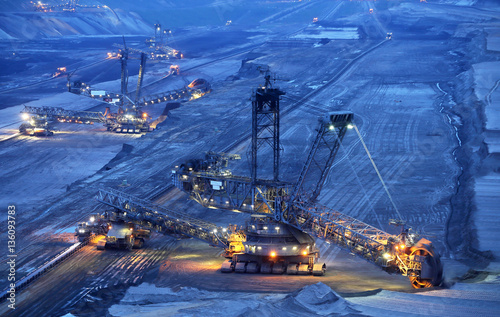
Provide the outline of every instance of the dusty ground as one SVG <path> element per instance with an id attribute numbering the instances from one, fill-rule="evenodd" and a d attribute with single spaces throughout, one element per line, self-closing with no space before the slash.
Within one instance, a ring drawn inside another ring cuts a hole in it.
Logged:
<path id="1" fill-rule="evenodd" d="M 159 130 L 141 137 L 109 134 L 94 126 L 66 126 L 53 138 L 16 137 L 0 142 L 2 166 L 2 204 L 18 203 L 18 275 L 24 275 L 70 244 L 68 236 L 78 220 L 95 211 L 105 210 L 92 199 L 99 186 L 116 188 L 125 178 L 130 185 L 125 191 L 143 198 L 170 182 L 170 169 L 184 159 L 195 157 L 208 150 L 221 150 L 237 138 L 250 136 L 250 91 L 264 81 L 256 73 L 237 73 L 242 59 L 253 58 L 255 63 L 266 64 L 282 79 L 275 83 L 288 93 L 282 102 L 283 180 L 293 182 L 297 177 L 315 131 L 316 117 L 327 111 L 342 109 L 354 111 L 356 122 L 392 194 L 401 215 L 414 229 L 434 242 L 444 261 L 447 282 L 452 283 L 470 269 L 483 270 L 491 259 L 481 252 L 490 249 L 493 231 L 489 231 L 487 240 L 482 239 L 482 213 L 471 213 L 485 201 L 473 202 L 471 161 L 482 162 L 487 157 L 479 155 L 480 143 L 474 135 L 481 132 L 482 111 L 471 111 L 464 99 L 470 89 L 463 77 L 473 63 L 499 59 L 495 52 L 485 50 L 483 28 L 491 34 L 498 20 L 498 11 L 449 5 L 403 3 L 386 9 L 385 5 L 368 2 L 342 3 L 329 3 L 322 15 L 323 26 L 359 26 L 359 40 L 333 39 L 321 44 L 295 40 L 277 41 L 309 32 L 316 26 L 305 23 L 286 24 L 287 19 L 260 25 L 234 46 L 228 44 L 205 51 L 202 58 L 182 61 L 186 69 L 215 59 L 216 62 L 188 71 L 183 80 L 199 77 L 209 78 L 214 89 L 212 93 L 172 111 Z M 186 286 L 215 291 L 291 292 L 299 287 L 321 281 L 342 295 L 354 295 L 379 289 L 411 293 L 411 288 L 405 277 L 392 276 L 336 247 L 317 241 L 329 270 L 325 277 L 302 277 L 220 274 L 220 250 L 209 248 L 201 242 L 156 236 L 145 249 L 131 252 L 98 252 L 90 245 L 19 294 L 17 315 L 39 314 L 43 311 L 57 315 L 71 311 L 78 315 L 101 314 L 124 294 L 125 288 L 144 281 L 175 289 Z M 356 136 L 348 135 L 320 198 L 320 202 L 389 232 L 398 232 L 386 224 L 396 215 Z M 154 198 L 158 202 L 221 225 L 244 222 L 246 215 L 203 209 L 175 189 Z M 107 169 L 100 169 L 120 151 L 123 143 L 132 145 L 132 151 Z M 179 83 L 177 79 L 156 82 L 150 89 L 167 90 Z M 60 95 L 36 102 L 62 105 L 70 99 Z M 245 158 L 234 166 L 234 174 L 248 174 L 248 164 Z M 75 97 L 71 102 L 82 109 L 100 106 Z M 13 133 L 17 123 L 5 122 L 2 132 L 5 138 Z M 389 30 L 393 37 L 360 58 L 356 57 L 381 43 Z M 230 151 L 246 154 L 248 141 Z M 485 171 L 497 176 L 495 161 Z M 305 104 L 294 102 L 307 94 L 312 94 Z M 57 289 L 59 298 L 47 293 L 47 289 Z M 494 189 L 485 194 L 495 201 Z M 5 113 L 13 114 L 19 110 L 9 107 Z M 161 73 L 162 66 L 158 65 L 151 71 Z M 498 78 L 484 86 L 489 90 Z M 369 14 L 369 7 L 375 8 L 375 14 Z M 211 38 L 198 45 L 205 47 Z M 104 85 L 113 85 L 112 77 Z M 159 105 L 152 113 L 161 113 Z"/>

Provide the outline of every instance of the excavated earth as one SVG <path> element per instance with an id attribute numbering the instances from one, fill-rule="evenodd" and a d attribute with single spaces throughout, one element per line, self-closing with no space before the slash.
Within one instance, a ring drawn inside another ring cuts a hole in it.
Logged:
<path id="1" fill-rule="evenodd" d="M 0 315 L 31 316 L 41 315 L 114 316 L 157 314 L 190 315 L 211 311 L 232 315 L 266 314 L 270 315 L 311 314 L 390 315 L 410 312 L 415 315 L 441 315 L 451 311 L 457 315 L 493 315 L 500 307 L 498 280 L 498 233 L 492 213 L 498 201 L 498 111 L 498 47 L 499 6 L 478 2 L 471 6 L 454 1 L 435 3 L 400 3 L 316 1 L 277 11 L 275 18 L 251 25 L 185 30 L 178 44 L 192 50 L 192 57 L 179 61 L 181 76 L 162 78 L 169 70 L 170 62 L 152 63 L 145 78 L 146 92 L 161 92 L 181 87 L 196 78 L 207 78 L 212 85 L 212 93 L 168 111 L 167 118 L 154 132 L 143 135 L 108 134 L 103 127 L 59 124 L 53 138 L 15 136 L 23 100 L 34 106 L 51 105 L 74 109 L 104 111 L 103 102 L 63 92 L 66 78 L 51 79 L 51 93 L 37 85 L 32 94 L 24 87 L 19 94 L 5 86 L 10 106 L 0 110 L 1 209 L 13 203 L 18 211 L 16 242 L 18 279 L 74 243 L 73 233 L 76 223 L 87 218 L 90 213 L 107 210 L 93 199 L 99 188 L 115 188 L 220 225 L 243 224 L 249 215 L 202 208 L 177 189 L 169 189 L 171 168 L 188 159 L 202 156 L 205 151 L 221 151 L 241 138 L 242 142 L 228 149 L 243 156 L 231 166 L 234 175 L 249 175 L 250 99 L 252 90 L 264 83 L 258 65 L 268 65 L 278 78 L 274 84 L 286 92 L 281 102 L 282 180 L 295 182 L 314 136 L 318 116 L 332 110 L 349 110 L 355 113 L 355 121 L 398 208 L 396 212 L 354 132 L 347 135 L 319 198 L 319 202 L 393 234 L 400 230 L 387 224 L 399 215 L 419 234 L 432 240 L 444 263 L 445 279 L 444 288 L 414 291 L 405 277 L 387 274 L 375 266 L 319 239 L 317 243 L 329 271 L 322 277 L 220 274 L 221 250 L 195 240 L 154 234 L 143 250 L 98 252 L 93 242 L 17 294 L 17 310 L 13 312 L 1 305 Z M 93 86 L 119 90 L 119 61 L 105 61 L 84 71 Z M 271 175 L 270 151 L 263 151 L 260 175 Z M 110 44 L 85 56 L 87 62 L 103 59 Z M 164 102 L 144 108 L 155 118 L 163 114 Z M 61 53 L 61 58 L 74 58 L 78 46 Z M 1 272 L 7 271 L 7 252 L 2 248 Z M 231 310 L 231 299 L 238 301 L 239 310 Z M 6 285 L 8 276 L 0 276 L 0 285 Z M 295 18 L 311 15 L 307 23 Z M 388 31 L 393 33 L 391 41 L 384 39 Z M 51 65 L 36 72 L 49 72 Z M 309 24 L 316 15 L 320 22 Z M 13 72 L 13 81 L 22 82 Z M 136 87 L 134 75 L 129 84 Z M 391 298 L 402 305 L 391 305 Z M 0 230 L 5 240 L 5 225 Z M 238 39 L 224 42 L 223 37 Z M 307 94 L 306 102 L 297 102 Z"/>

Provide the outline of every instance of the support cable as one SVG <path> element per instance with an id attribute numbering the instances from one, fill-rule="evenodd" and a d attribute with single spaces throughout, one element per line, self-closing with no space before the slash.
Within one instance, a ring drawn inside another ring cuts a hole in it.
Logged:
<path id="1" fill-rule="evenodd" d="M 401 214 L 400 214 L 398 209 L 395 204 L 389 191 L 377 167 L 365 143 L 356 125 L 353 125 L 362 144 L 374 168 L 386 192 L 398 216 L 401 221 L 402 219 Z"/>
<path id="2" fill-rule="evenodd" d="M 367 200 L 369 206 L 374 215 L 377 222 L 379 226 L 382 230 L 384 229 L 374 208 L 369 196 L 368 195 L 365 188 L 362 184 L 349 156 L 349 154 L 342 142 L 341 141 L 340 145 L 351 168 L 354 174 L 358 184 L 362 190 L 364 195 Z"/>

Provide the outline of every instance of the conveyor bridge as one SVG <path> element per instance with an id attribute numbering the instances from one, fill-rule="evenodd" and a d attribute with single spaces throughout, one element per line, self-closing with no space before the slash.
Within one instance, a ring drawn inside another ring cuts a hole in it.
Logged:
<path id="1" fill-rule="evenodd" d="M 213 246 L 227 248 L 228 244 L 229 230 L 226 228 L 219 227 L 212 223 L 195 218 L 187 214 L 160 206 L 117 190 L 109 189 L 100 189 L 96 197 L 98 201 L 116 209 L 118 218 L 134 223 L 146 228 L 165 234 L 179 234 L 202 240 Z"/>

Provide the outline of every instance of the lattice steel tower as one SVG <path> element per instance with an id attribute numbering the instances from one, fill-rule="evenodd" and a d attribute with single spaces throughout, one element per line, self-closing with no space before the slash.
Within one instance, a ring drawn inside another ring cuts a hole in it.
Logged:
<path id="1" fill-rule="evenodd" d="M 252 158 L 251 163 L 251 172 L 252 182 L 255 183 L 257 179 L 258 157 L 258 149 L 267 144 L 273 151 L 273 178 L 276 182 L 279 178 L 280 153 L 279 130 L 279 121 L 280 108 L 279 106 L 280 96 L 286 93 L 276 88 L 272 88 L 269 72 L 265 77 L 266 81 L 264 86 L 256 90 L 253 95 L 252 102 L 252 135 L 251 154 Z"/>

